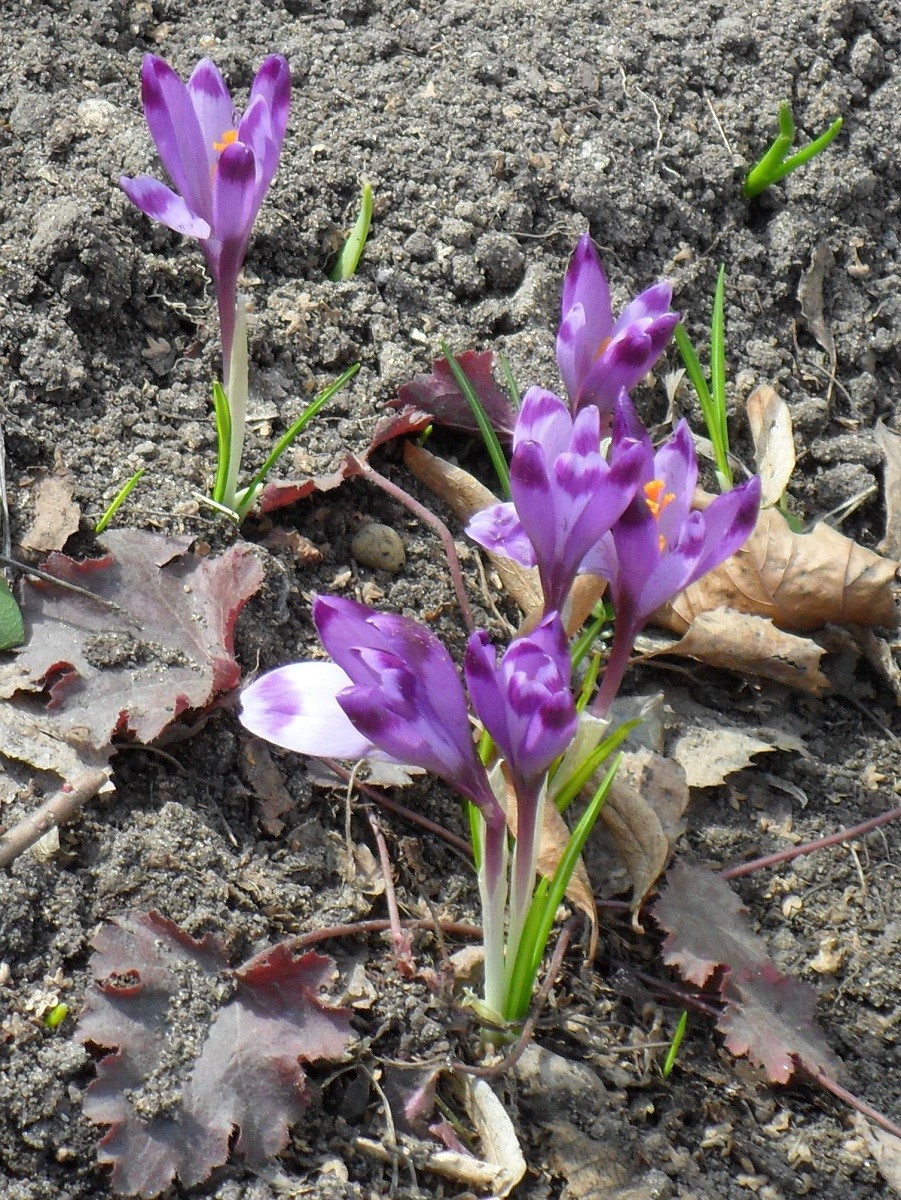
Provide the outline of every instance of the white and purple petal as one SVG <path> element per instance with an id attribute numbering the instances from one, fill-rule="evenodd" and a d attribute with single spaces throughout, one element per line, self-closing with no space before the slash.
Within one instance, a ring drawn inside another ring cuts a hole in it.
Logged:
<path id="1" fill-rule="evenodd" d="M 265 674 L 245 688 L 241 696 L 240 722 L 248 731 L 277 745 L 309 756 L 356 760 L 369 757 L 374 749 L 372 742 L 355 728 L 338 702 L 338 695 L 353 683 L 345 672 L 334 663 L 309 661 L 281 667 Z"/>
<path id="2" fill-rule="evenodd" d="M 465 531 L 469 537 L 488 551 L 510 558 L 526 568 L 534 567 L 536 563 L 535 551 L 517 515 L 515 506 L 511 501 L 491 506 L 474 514 L 467 525 Z"/>

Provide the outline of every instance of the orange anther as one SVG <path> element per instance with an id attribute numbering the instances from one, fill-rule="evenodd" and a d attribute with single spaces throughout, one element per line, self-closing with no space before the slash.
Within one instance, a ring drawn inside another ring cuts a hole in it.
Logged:
<path id="1" fill-rule="evenodd" d="M 236 142 L 238 137 L 238 133 L 237 129 L 229 129 L 223 133 L 221 140 L 213 143 L 213 148 L 220 153 L 228 146 Z"/>
<path id="2" fill-rule="evenodd" d="M 654 517 L 659 519 L 661 513 L 675 498 L 675 494 L 671 492 L 664 492 L 664 481 L 657 479 L 644 485 L 644 491 L 648 508 Z"/>

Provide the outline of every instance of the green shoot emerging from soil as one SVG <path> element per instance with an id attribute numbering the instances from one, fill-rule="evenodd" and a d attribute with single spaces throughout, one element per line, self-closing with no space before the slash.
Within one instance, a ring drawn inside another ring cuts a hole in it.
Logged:
<path id="1" fill-rule="evenodd" d="M 779 133 L 770 147 L 754 167 L 748 172 L 743 189 L 746 198 L 751 199 L 759 195 L 773 184 L 823 151 L 837 135 L 843 124 L 843 117 L 838 117 L 822 135 L 794 154 L 787 157 L 795 138 L 796 128 L 789 104 L 782 104 L 779 114 Z"/>
<path id="2" fill-rule="evenodd" d="M 363 183 L 360 210 L 356 221 L 339 255 L 330 277 L 333 282 L 340 282 L 350 279 L 357 271 L 370 230 L 373 208 L 373 194 L 371 185 L 368 181 Z"/>
<path id="3" fill-rule="evenodd" d="M 146 468 L 140 468 L 123 486 L 116 495 L 95 526 L 94 532 L 98 535 L 104 532 L 111 522 L 122 505 L 146 472 Z"/>

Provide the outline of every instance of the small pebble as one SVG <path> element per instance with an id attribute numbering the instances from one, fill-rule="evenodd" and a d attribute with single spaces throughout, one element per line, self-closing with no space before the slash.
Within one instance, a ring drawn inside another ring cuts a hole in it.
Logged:
<path id="1" fill-rule="evenodd" d="M 370 523 L 363 526 L 354 537 L 351 544 L 351 552 L 354 558 L 360 565 L 379 570 L 384 570 L 394 573 L 400 572 L 405 563 L 405 551 L 403 541 L 394 529 L 381 523 Z"/>

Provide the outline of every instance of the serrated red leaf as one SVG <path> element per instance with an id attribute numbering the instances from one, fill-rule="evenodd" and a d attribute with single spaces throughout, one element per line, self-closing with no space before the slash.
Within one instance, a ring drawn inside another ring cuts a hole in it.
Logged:
<path id="1" fill-rule="evenodd" d="M 769 956 L 765 941 L 751 930 L 744 918 L 745 909 L 739 897 L 722 877 L 704 868 L 678 863 L 668 871 L 666 885 L 652 911 L 656 920 L 669 934 L 663 946 L 664 961 L 677 967 L 684 978 L 702 987 L 716 970 L 722 971 L 717 986 L 726 1005 L 717 1026 L 726 1036 L 726 1045 L 735 1055 L 746 1055 L 766 1072 L 771 1081 L 785 1083 L 799 1066 L 814 1074 L 822 1072 L 836 1079 L 842 1069 L 814 1018 L 816 994 L 807 984 L 781 973 Z"/>
<path id="2" fill-rule="evenodd" d="M 101 929 L 90 964 L 96 981 L 89 991 L 77 1031 L 79 1041 L 115 1050 L 101 1059 L 85 1100 L 84 1114 L 94 1122 L 111 1126 L 100 1144 L 99 1160 L 112 1166 L 112 1187 L 118 1194 L 155 1197 L 177 1177 L 188 1187 L 204 1180 L 228 1158 L 231 1139 L 237 1128 L 236 1152 L 257 1167 L 286 1146 L 289 1130 L 310 1103 L 302 1062 L 340 1057 L 348 1044 L 350 1012 L 325 1004 L 317 992 L 333 973 L 333 961 L 312 952 L 297 957 L 285 944 L 274 946 L 231 972 L 219 941 L 208 935 L 197 941 L 157 913 L 130 914 Z"/>
<path id="3" fill-rule="evenodd" d="M 132 735 L 143 742 L 152 741 L 185 710 L 203 708 L 214 695 L 237 685 L 241 673 L 233 654 L 233 629 L 241 608 L 262 584 L 263 570 L 246 545 L 232 547 L 221 556 L 202 558 L 187 552 L 187 542 L 129 529 L 110 531 L 99 540 L 108 552 L 103 558 L 79 562 L 59 553 L 50 556 L 43 568 L 58 578 L 91 592 L 99 601 L 39 581 L 27 585 L 22 603 L 30 641 L 0 673 L 0 698 L 48 689 L 50 699 L 42 724 L 57 735 L 85 747 L 104 749 L 116 734 Z"/>
<path id="4" fill-rule="evenodd" d="M 479 428 L 469 404 L 459 387 L 447 361 L 443 358 L 434 360 L 431 373 L 418 375 L 399 389 L 397 399 L 388 403 L 397 407 L 412 406 L 430 415 L 437 423 L 469 433 L 479 434 Z M 502 443 L 511 443 L 516 419 L 516 413 L 507 393 L 498 387 L 493 377 L 494 357 L 492 351 L 478 352 L 468 350 L 456 356 L 457 362 L 471 383 L 484 408 L 489 421 Z"/>

